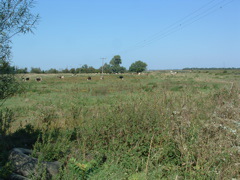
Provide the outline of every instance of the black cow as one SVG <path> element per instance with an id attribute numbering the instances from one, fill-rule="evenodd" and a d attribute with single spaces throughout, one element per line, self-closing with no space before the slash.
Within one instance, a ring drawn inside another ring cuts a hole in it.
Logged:
<path id="1" fill-rule="evenodd" d="M 37 77 L 36 80 L 37 82 L 41 82 L 42 80 L 42 78 L 41 77 Z"/>
<path id="2" fill-rule="evenodd" d="M 91 80 L 92 78 L 90 76 L 86 79 L 88 80 Z"/>
<path id="3" fill-rule="evenodd" d="M 123 80 L 123 76 L 119 76 L 120 79 Z"/>

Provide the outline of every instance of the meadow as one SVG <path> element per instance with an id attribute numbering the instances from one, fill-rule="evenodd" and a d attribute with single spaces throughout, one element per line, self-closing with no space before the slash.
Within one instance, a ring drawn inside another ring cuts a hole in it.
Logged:
<path id="1" fill-rule="evenodd" d="M 131 180 L 154 179 L 240 179 L 240 70 L 211 70 L 180 71 L 173 75 L 168 71 L 152 71 L 141 75 L 133 74 L 123 74 L 124 80 L 119 79 L 118 75 L 104 74 L 104 80 L 100 80 L 100 74 L 92 74 L 92 81 L 87 81 L 88 74 L 78 74 L 74 76 L 63 74 L 65 79 L 59 79 L 56 74 L 26 74 L 25 77 L 30 77 L 30 81 L 23 82 L 20 80 L 22 75 L 17 75 L 22 88 L 21 92 L 8 99 L 1 107 L 1 121 L 7 121 L 9 125 L 4 128 L 5 140 L 0 146 L 0 158 L 6 174 L 11 171 L 11 165 L 7 163 L 6 157 L 9 150 L 14 147 L 33 148 L 33 156 L 43 161 L 58 161 L 62 163 L 62 169 L 58 176 L 51 179 L 90 179 L 94 180 L 105 179 L 126 179 Z M 31 179 L 44 179 L 44 172 L 39 172 L 38 176 L 31 177 Z M 44 81 L 38 83 L 34 79 L 40 75 Z"/>

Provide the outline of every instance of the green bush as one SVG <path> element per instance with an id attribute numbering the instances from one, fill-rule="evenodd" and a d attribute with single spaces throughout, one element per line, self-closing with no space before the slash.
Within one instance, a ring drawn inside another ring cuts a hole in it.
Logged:
<path id="1" fill-rule="evenodd" d="M 44 133 L 40 135 L 37 141 L 34 145 L 34 150 L 32 154 L 34 157 L 38 157 L 40 159 L 44 161 L 53 161 L 60 160 L 67 156 L 70 152 L 71 143 L 70 139 L 71 137 L 71 133 L 68 133 L 68 131 L 64 132 L 59 131 L 58 129 L 56 129 L 52 130 L 43 132 Z"/>

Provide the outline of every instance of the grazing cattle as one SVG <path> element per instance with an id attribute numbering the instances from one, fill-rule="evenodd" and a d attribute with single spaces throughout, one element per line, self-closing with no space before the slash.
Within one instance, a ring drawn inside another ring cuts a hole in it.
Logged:
<path id="1" fill-rule="evenodd" d="M 42 78 L 41 77 L 37 77 L 36 80 L 37 82 L 41 82 L 42 80 Z"/>
<path id="2" fill-rule="evenodd" d="M 103 80 L 104 78 L 104 76 L 101 76 L 100 79 Z"/>
<path id="3" fill-rule="evenodd" d="M 86 79 L 88 80 L 91 80 L 92 78 L 90 76 Z"/>
<path id="4" fill-rule="evenodd" d="M 170 71 L 170 74 L 173 75 L 177 74 L 177 72 Z"/>
<path id="5" fill-rule="evenodd" d="M 120 79 L 123 80 L 123 76 L 119 76 Z"/>
<path id="6" fill-rule="evenodd" d="M 23 80 L 21 81 L 29 81 L 31 79 L 29 77 L 23 78 L 25 77 L 20 78 Z"/>
<path id="7" fill-rule="evenodd" d="M 58 76 L 59 79 L 64 79 L 64 76 Z"/>

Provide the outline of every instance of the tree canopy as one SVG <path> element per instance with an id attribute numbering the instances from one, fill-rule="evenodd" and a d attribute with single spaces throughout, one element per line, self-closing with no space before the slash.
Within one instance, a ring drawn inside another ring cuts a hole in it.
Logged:
<path id="1" fill-rule="evenodd" d="M 122 64 L 122 60 L 120 56 L 121 55 L 115 55 L 111 60 L 109 64 L 110 64 L 110 69 L 112 73 L 124 73 L 126 70 L 126 68 L 122 66 L 119 65 Z"/>
<path id="2" fill-rule="evenodd" d="M 120 55 L 116 55 L 111 59 L 110 64 L 112 66 L 120 66 L 121 63 L 122 65 L 122 61 Z"/>
<path id="3" fill-rule="evenodd" d="M 138 72 L 136 73 L 142 72 L 146 70 L 147 64 L 139 60 L 140 61 L 137 61 L 131 64 L 130 68 L 129 66 L 129 71 L 132 72 Z"/>

